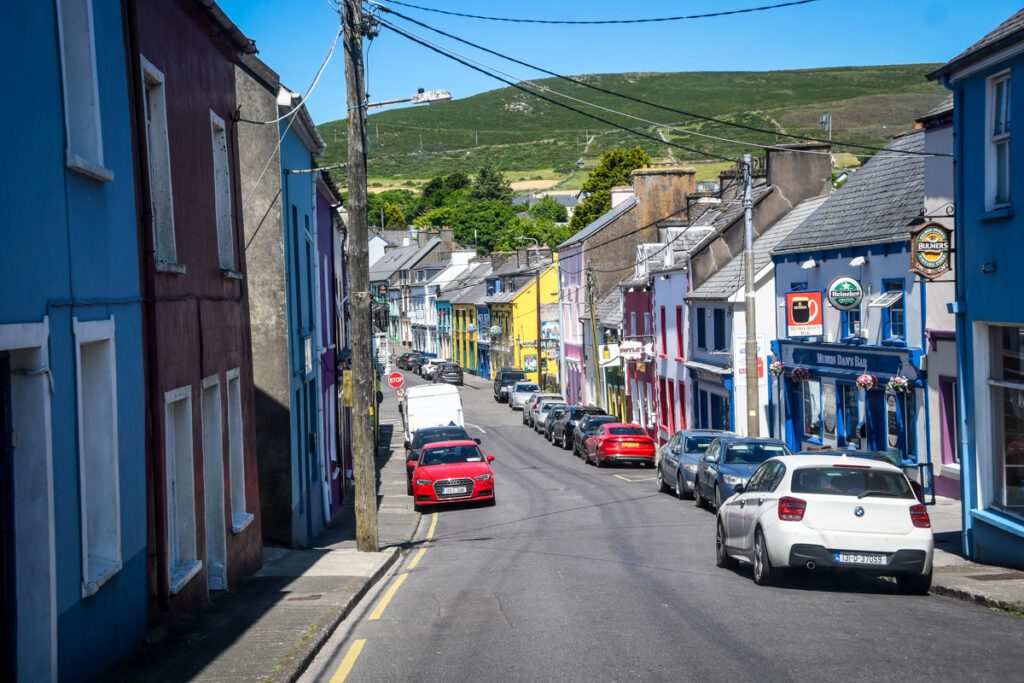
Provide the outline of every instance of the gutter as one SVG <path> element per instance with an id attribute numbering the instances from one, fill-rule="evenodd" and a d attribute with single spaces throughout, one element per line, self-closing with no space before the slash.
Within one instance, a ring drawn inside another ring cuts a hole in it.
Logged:
<path id="1" fill-rule="evenodd" d="M 254 41 L 243 34 L 241 30 L 219 7 L 214 0 L 194 0 L 200 6 L 214 25 L 219 28 L 222 35 L 237 48 L 240 54 L 257 54 L 257 49 Z"/>

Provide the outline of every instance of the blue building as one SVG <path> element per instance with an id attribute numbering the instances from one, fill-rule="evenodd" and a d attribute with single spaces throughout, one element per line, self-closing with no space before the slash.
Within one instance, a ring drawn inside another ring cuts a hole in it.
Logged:
<path id="1" fill-rule="evenodd" d="M 958 385 L 960 414 L 959 447 L 964 517 L 964 546 L 969 557 L 979 562 L 1024 567 L 1024 303 L 1014 293 L 1019 287 L 1024 245 L 1024 214 L 1018 211 L 1024 196 L 1021 170 L 1024 166 L 1024 146 L 1011 144 L 1011 119 L 1018 102 L 1022 102 L 1020 89 L 1011 89 L 1013 73 L 1024 68 L 1024 10 L 1020 11 L 959 55 L 929 75 L 953 91 L 956 175 L 956 209 L 958 232 L 955 242 L 959 276 L 955 302 L 958 375 L 963 381 Z"/>
<path id="2" fill-rule="evenodd" d="M 1 179 L 8 199 L 0 244 L 0 456 L 0 680 L 92 680 L 143 641 L 147 619 L 146 548 L 146 428 L 139 257 L 130 111 L 121 6 L 117 0 L 84 2 L 45 2 L 20 5 L 3 31 L 4 61 L 17 67 L 6 70 L 8 87 L 19 93 L 19 105 L 9 109 Z"/>

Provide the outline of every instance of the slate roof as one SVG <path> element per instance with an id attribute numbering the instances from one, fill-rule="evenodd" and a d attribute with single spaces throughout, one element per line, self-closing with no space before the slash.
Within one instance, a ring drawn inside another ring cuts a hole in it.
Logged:
<path id="1" fill-rule="evenodd" d="M 918 118 L 918 121 L 924 121 L 947 114 L 952 113 L 954 108 L 953 99 L 953 94 L 950 93 L 939 103 L 928 112 L 922 116 Z"/>
<path id="2" fill-rule="evenodd" d="M 400 247 L 402 244 L 404 238 L 408 237 L 412 239 L 411 233 L 407 230 L 377 230 L 370 234 L 371 239 L 374 235 L 379 236 L 389 244 Z M 411 242 L 415 245 L 415 239 Z"/>
<path id="3" fill-rule="evenodd" d="M 936 79 L 942 76 L 949 74 L 1019 41 L 1024 39 L 1024 9 L 1017 12 L 981 39 L 939 68 L 928 74 L 928 79 Z"/>
<path id="4" fill-rule="evenodd" d="M 759 272 L 770 263 L 772 250 L 795 230 L 827 200 L 828 196 L 805 200 L 790 211 L 760 236 L 753 244 L 755 273 Z M 736 256 L 687 296 L 688 299 L 715 300 L 724 300 L 734 295 L 743 284 L 744 271 L 742 253 Z"/>
<path id="5" fill-rule="evenodd" d="M 621 287 L 634 277 L 631 272 L 618 283 L 603 297 L 596 302 L 597 316 L 598 322 L 610 326 L 616 327 L 622 324 L 623 317 L 623 308 Z M 591 317 L 589 305 L 585 303 L 580 318 L 588 321 Z"/>
<path id="6" fill-rule="evenodd" d="M 449 290 L 453 290 L 450 300 L 452 304 L 481 304 L 486 294 L 486 278 L 491 274 L 491 265 L 488 261 L 479 265 L 462 278 L 457 279 Z"/>
<path id="7" fill-rule="evenodd" d="M 415 266 L 433 250 L 437 246 L 441 244 L 441 240 L 436 237 L 431 237 L 422 247 L 416 248 L 415 244 L 411 246 L 416 249 L 412 255 L 401 265 L 399 269 L 411 268 Z"/>
<path id="8" fill-rule="evenodd" d="M 576 244 L 585 240 L 598 232 L 609 224 L 634 207 L 637 203 L 636 197 L 632 196 L 614 207 L 555 248 L 556 250 L 560 250 Z"/>
<path id="9" fill-rule="evenodd" d="M 419 250 L 418 246 L 414 244 L 407 247 L 401 247 L 386 251 L 383 256 L 370 266 L 369 275 L 370 282 L 386 280 L 392 277 L 411 256 Z"/>
<path id="10" fill-rule="evenodd" d="M 924 199 L 924 168 L 926 156 L 880 152 L 856 173 L 806 220 L 774 249 L 773 254 L 819 251 L 824 249 L 904 241 L 909 239 L 909 226 L 914 218 L 920 216 Z M 924 130 L 919 130 L 895 138 L 886 146 L 886 150 L 924 151 Z"/>

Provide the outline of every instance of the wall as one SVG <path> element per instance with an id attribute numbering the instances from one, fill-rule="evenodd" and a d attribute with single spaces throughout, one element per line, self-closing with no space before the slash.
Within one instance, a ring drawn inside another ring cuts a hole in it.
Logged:
<path id="1" fill-rule="evenodd" d="M 680 429 L 692 422 L 690 407 L 692 401 L 689 390 L 680 391 L 680 387 L 686 387 L 687 371 L 683 364 L 690 354 L 686 332 L 690 313 L 685 303 L 685 297 L 688 291 L 688 278 L 685 269 L 658 272 L 652 276 L 652 282 L 654 321 L 654 338 L 658 351 L 655 367 L 658 380 L 671 381 L 676 388 L 676 428 Z M 678 306 L 682 308 L 683 349 L 678 348 L 676 310 Z M 661 345 L 661 308 L 665 307 L 666 323 L 665 335 L 667 349 Z M 660 430 L 659 437 L 666 439 L 671 438 L 672 435 Z"/>

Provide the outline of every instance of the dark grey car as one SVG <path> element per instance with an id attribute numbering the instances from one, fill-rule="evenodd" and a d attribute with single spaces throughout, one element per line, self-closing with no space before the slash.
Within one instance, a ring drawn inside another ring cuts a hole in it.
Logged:
<path id="1" fill-rule="evenodd" d="M 579 421 L 587 415 L 602 415 L 606 414 L 604 410 L 595 406 L 572 406 L 553 424 L 549 435 L 549 439 L 553 445 L 557 444 L 566 449 L 572 448 L 574 431 Z"/>
<path id="2" fill-rule="evenodd" d="M 720 430 L 683 430 L 676 433 L 661 449 L 658 456 L 657 471 L 657 485 L 660 492 L 667 492 L 674 489 L 677 496 L 681 499 L 692 497 L 696 475 L 700 459 L 706 452 L 708 447 L 715 438 L 732 435 L 732 433 Z"/>

